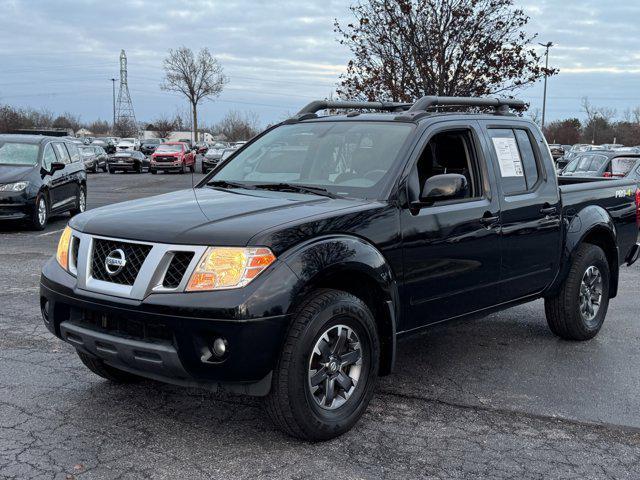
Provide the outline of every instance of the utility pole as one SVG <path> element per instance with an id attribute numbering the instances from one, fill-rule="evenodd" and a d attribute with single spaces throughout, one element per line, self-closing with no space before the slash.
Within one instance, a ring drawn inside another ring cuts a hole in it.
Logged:
<path id="1" fill-rule="evenodd" d="M 545 44 L 540 43 L 541 46 L 545 47 L 546 51 L 545 52 L 545 65 L 544 86 L 543 103 L 542 118 L 542 122 L 541 126 L 544 130 L 545 122 L 546 111 L 547 89 L 547 83 L 548 73 L 547 75 L 549 60 L 549 49 L 553 46 L 553 42 L 549 42 Z"/>
<path id="2" fill-rule="evenodd" d="M 117 80 L 116 78 L 111 78 L 112 84 L 112 102 L 113 112 L 112 129 L 112 133 L 113 135 L 115 131 L 116 115 L 115 84 Z"/>

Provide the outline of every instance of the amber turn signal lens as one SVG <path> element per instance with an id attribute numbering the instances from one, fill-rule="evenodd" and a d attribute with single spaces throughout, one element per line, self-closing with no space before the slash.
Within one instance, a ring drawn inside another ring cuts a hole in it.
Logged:
<path id="1" fill-rule="evenodd" d="M 204 254 L 188 283 L 185 291 L 205 291 L 223 289 L 237 288 L 245 286 L 276 260 L 275 255 L 267 248 L 209 247 Z"/>
<path id="2" fill-rule="evenodd" d="M 69 270 L 69 251 L 71 239 L 71 235 L 72 231 L 70 227 L 66 226 L 59 240 L 56 256 L 57 261 L 62 268 L 67 271 Z"/>

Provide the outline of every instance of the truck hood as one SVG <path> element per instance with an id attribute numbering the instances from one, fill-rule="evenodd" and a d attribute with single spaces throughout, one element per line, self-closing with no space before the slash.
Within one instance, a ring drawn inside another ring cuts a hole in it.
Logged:
<path id="1" fill-rule="evenodd" d="M 285 192 L 236 190 L 230 191 L 207 188 L 196 188 L 120 203 L 91 210 L 76 216 L 70 222 L 70 227 L 85 233 L 109 237 L 171 244 L 241 246 L 247 245 L 254 236 L 263 231 L 281 225 L 302 222 L 310 218 L 321 218 L 331 216 L 333 212 L 351 209 L 360 210 L 365 201 L 346 199 L 333 199 L 312 195 Z"/>
<path id="2" fill-rule="evenodd" d="M 32 166 L 0 165 L 0 184 L 14 183 L 21 180 L 37 167 Z"/>

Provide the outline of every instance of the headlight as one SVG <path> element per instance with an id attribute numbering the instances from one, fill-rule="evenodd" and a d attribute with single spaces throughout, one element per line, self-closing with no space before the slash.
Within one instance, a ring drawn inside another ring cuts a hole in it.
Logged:
<path id="1" fill-rule="evenodd" d="M 72 229 L 68 226 L 64 229 L 59 241 L 56 256 L 56 258 L 59 264 L 64 270 L 69 271 L 69 255 Z"/>
<path id="2" fill-rule="evenodd" d="M 276 260 L 275 255 L 267 248 L 209 247 L 201 258 L 188 283 L 185 291 L 203 291 L 236 288 L 246 286 L 271 264 Z"/>
<path id="3" fill-rule="evenodd" d="M 10 191 L 17 192 L 25 190 L 29 183 L 30 182 L 15 182 L 17 183 L 12 183 L 8 184 L 0 185 L 0 191 Z"/>

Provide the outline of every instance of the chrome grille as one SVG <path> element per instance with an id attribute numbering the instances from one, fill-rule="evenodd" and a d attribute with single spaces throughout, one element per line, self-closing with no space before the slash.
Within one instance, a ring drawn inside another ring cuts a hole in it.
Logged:
<path id="1" fill-rule="evenodd" d="M 148 245 L 101 239 L 95 239 L 93 248 L 92 269 L 92 275 L 95 279 L 119 284 L 132 286 L 144 262 L 152 247 Z M 111 274 L 106 270 L 105 261 L 108 255 L 118 248 L 124 252 L 126 263 L 122 270 L 115 274 Z"/>
<path id="2" fill-rule="evenodd" d="M 163 287 L 168 288 L 177 288 L 180 284 L 189 265 L 194 255 L 194 252 L 175 252 L 165 275 L 163 282 Z"/>

